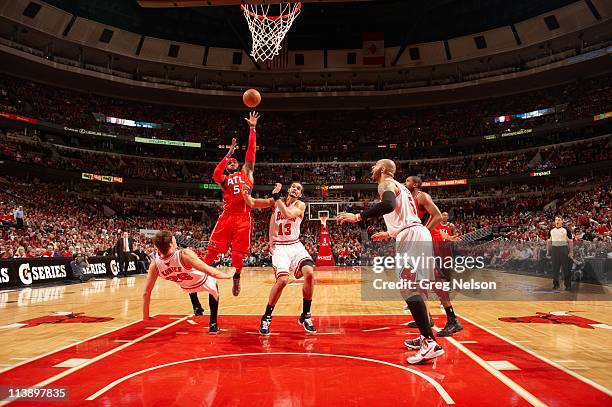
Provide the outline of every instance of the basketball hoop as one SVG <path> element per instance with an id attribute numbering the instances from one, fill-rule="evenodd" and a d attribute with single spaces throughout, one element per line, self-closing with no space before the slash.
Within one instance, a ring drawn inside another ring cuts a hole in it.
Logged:
<path id="1" fill-rule="evenodd" d="M 282 41 L 291 27 L 294 21 L 299 14 L 302 6 L 301 2 L 285 3 L 275 5 L 257 4 L 241 4 L 241 8 L 249 27 L 252 37 L 252 50 L 250 55 L 257 61 L 262 61 L 271 60 L 280 53 Z M 271 11 L 274 15 L 269 15 Z"/>

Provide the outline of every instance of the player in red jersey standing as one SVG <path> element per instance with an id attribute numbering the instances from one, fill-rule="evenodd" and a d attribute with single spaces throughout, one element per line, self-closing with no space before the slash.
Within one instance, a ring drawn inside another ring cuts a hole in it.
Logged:
<path id="1" fill-rule="evenodd" d="M 246 120 L 250 128 L 248 144 L 244 164 L 241 169 L 237 160 L 231 157 L 236 146 L 236 139 L 232 139 L 232 144 L 229 151 L 216 167 L 213 173 L 213 180 L 222 187 L 224 204 L 223 211 L 218 220 L 210 237 L 206 253 L 203 260 L 206 264 L 211 265 L 217 260 L 220 254 L 225 254 L 231 246 L 231 255 L 232 265 L 236 270 L 233 279 L 232 293 L 236 297 L 240 292 L 240 274 L 243 267 L 244 258 L 250 250 L 253 221 L 251 215 L 251 209 L 244 201 L 242 194 L 242 188 L 252 189 L 254 182 L 253 176 L 256 152 L 256 126 L 260 115 L 256 112 L 251 112 Z M 209 333 L 219 333 L 217 322 L 219 299 L 209 295 L 209 304 L 211 311 L 209 329 Z M 190 297 L 196 315 L 202 315 L 203 310 L 196 293 L 191 293 Z"/>
<path id="2" fill-rule="evenodd" d="M 420 177 L 415 176 L 411 176 L 406 179 L 405 185 L 416 200 L 418 216 L 429 230 L 432 237 L 434 251 L 434 255 L 442 259 L 442 266 L 443 266 L 447 259 L 452 258 L 452 251 L 449 239 L 446 238 L 453 235 L 445 231 L 448 230 L 454 233 L 454 227 L 452 223 L 448 223 L 448 213 L 442 214 L 437 206 L 433 201 L 430 195 L 420 190 L 422 183 Z M 439 298 L 445 310 L 447 317 L 447 322 L 445 326 L 436 336 L 451 336 L 464 328 L 456 316 L 449 295 L 449 291 L 440 289 L 434 289 Z M 448 271 L 444 267 L 436 267 L 436 280 L 442 281 L 446 280 L 450 280 Z M 440 222 L 445 219 L 446 229 L 443 229 Z"/>
<path id="3" fill-rule="evenodd" d="M 448 222 L 449 216 L 447 212 L 442 212 L 441 215 L 442 217 L 438 227 L 439 232 L 445 241 L 457 241 L 461 238 L 457 235 L 455 226 L 452 222 Z"/>

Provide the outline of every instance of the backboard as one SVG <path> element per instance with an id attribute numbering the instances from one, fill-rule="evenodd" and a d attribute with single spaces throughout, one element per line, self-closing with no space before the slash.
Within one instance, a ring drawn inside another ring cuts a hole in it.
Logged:
<path id="1" fill-rule="evenodd" d="M 245 4 L 273 4 L 293 2 L 297 2 L 297 0 L 182 0 L 178 1 L 162 0 L 137 0 L 140 6 L 146 8 L 162 8 L 185 7 L 227 6 Z M 374 1 L 372 0 L 302 0 L 301 3 L 337 3 Z"/>
<path id="2" fill-rule="evenodd" d="M 324 216 L 328 217 L 328 220 L 332 221 L 336 220 L 339 209 L 339 202 L 310 202 L 307 204 L 308 220 L 313 221 L 321 220 L 321 216 Z"/>

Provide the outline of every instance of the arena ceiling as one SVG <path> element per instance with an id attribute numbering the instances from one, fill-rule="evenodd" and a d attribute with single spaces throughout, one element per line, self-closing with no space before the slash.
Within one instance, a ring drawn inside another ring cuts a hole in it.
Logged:
<path id="1" fill-rule="evenodd" d="M 576 1 L 571 0 L 376 0 L 365 2 L 306 4 L 291 30 L 288 41 L 289 49 L 351 49 L 362 48 L 362 32 L 385 32 L 385 46 L 399 46 L 441 40 L 479 32 L 514 23 L 548 12 Z M 136 0 L 44 0 L 48 3 L 79 16 L 141 34 L 170 40 L 216 47 L 239 48 L 250 49 L 250 36 L 239 6 L 155 9 L 141 7 Z"/>

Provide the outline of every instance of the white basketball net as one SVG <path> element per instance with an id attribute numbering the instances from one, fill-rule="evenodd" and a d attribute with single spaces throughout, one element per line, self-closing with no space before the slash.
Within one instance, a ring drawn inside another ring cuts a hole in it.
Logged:
<path id="1" fill-rule="evenodd" d="M 300 2 L 294 3 L 284 3 L 275 5 L 255 4 L 241 4 L 242 9 L 252 35 L 252 47 L 251 56 L 257 61 L 264 61 L 272 59 L 280 53 L 282 41 L 292 25 L 295 19 L 299 14 L 302 6 Z M 274 15 L 268 15 L 271 11 Z"/>

